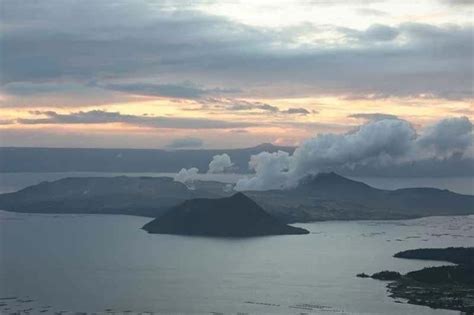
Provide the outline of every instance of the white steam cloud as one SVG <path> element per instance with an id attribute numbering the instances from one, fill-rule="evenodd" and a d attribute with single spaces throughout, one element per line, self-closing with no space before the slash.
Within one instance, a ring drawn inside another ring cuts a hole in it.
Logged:
<path id="1" fill-rule="evenodd" d="M 197 177 L 199 170 L 198 168 L 193 167 L 188 169 L 182 168 L 174 177 L 174 181 L 180 182 L 184 184 L 189 188 L 187 189 L 194 189 L 194 181 Z"/>
<path id="2" fill-rule="evenodd" d="M 370 121 L 352 132 L 345 134 L 322 134 L 303 142 L 301 146 L 296 149 L 292 155 L 282 151 L 274 153 L 263 152 L 251 157 L 248 167 L 256 172 L 253 177 L 240 179 L 234 189 L 240 191 L 251 190 L 283 189 L 296 186 L 301 178 L 307 175 L 328 171 L 341 167 L 347 167 L 351 168 L 363 165 L 382 165 L 388 167 L 395 164 L 430 158 L 444 158 L 460 153 L 465 157 L 471 157 L 473 150 L 473 125 L 467 117 L 444 119 L 424 129 L 418 134 L 409 122 L 399 119 L 387 119 Z"/>
<path id="3" fill-rule="evenodd" d="M 213 158 L 209 164 L 209 168 L 208 173 L 214 173 L 212 174 L 218 173 L 222 173 L 231 168 L 232 168 L 233 164 L 229 155 L 225 153 L 224 154 L 218 155 L 213 156 Z"/>

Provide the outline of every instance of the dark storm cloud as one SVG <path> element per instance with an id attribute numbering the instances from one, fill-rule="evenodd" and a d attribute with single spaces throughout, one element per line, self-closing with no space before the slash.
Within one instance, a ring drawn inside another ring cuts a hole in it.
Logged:
<path id="1" fill-rule="evenodd" d="M 186 137 L 188 138 L 179 138 L 175 139 L 170 143 L 165 147 L 172 149 L 189 148 L 198 148 L 203 146 L 203 140 L 198 138 Z"/>
<path id="2" fill-rule="evenodd" d="M 272 96 L 333 94 L 360 97 L 365 95 L 398 96 L 417 96 L 421 94 L 452 99 L 472 98 L 473 48 L 472 25 L 460 26 L 451 25 L 437 26 L 423 24 L 407 23 L 394 27 L 376 24 L 363 31 L 333 28 L 344 36 L 349 44 L 327 45 L 322 41 L 299 46 L 295 41 L 299 36 L 320 31 L 311 25 L 278 29 L 256 28 L 223 18 L 192 11 L 166 10 L 166 6 L 144 1 L 54 1 L 30 2 L 6 0 L 2 3 L 2 57 L 0 61 L 3 82 L 62 80 L 107 82 L 112 79 L 130 82 L 136 77 L 160 78 L 160 84 L 155 86 L 132 83 L 109 86 L 129 92 L 176 97 L 195 98 L 207 94 L 224 92 L 228 87 L 238 90 L 252 90 L 258 94 L 258 87 L 270 87 Z M 188 81 L 200 83 L 204 88 L 178 86 L 172 82 Z M 214 90 L 205 87 L 216 86 L 215 81 L 223 90 Z"/>
<path id="3" fill-rule="evenodd" d="M 220 129 L 243 128 L 255 125 L 247 122 L 237 122 L 216 120 L 200 118 L 185 118 L 157 116 L 142 116 L 123 114 L 116 112 L 111 112 L 99 110 L 93 110 L 91 111 L 82 111 L 66 114 L 62 114 L 52 111 L 35 111 L 31 114 L 46 116 L 47 117 L 39 118 L 17 119 L 17 123 L 24 124 L 94 124 L 123 123 L 138 126 L 157 128 L 192 129 Z"/>

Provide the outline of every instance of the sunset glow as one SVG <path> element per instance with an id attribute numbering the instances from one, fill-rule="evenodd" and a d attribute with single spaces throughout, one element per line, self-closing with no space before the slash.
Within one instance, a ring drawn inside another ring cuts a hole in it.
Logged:
<path id="1" fill-rule="evenodd" d="M 467 1 L 439 1 L 410 2 L 379 1 L 363 6 L 356 2 L 337 1 L 330 4 L 324 1 L 195 2 L 183 6 L 178 3 L 108 1 L 104 2 L 23 2 L 21 11 L 14 2 L 6 2 L 2 8 L 2 85 L 0 99 L 2 146 L 77 146 L 162 148 L 173 138 L 194 137 L 203 139 L 203 147 L 244 147 L 266 142 L 294 145 L 309 137 L 325 132 L 344 133 L 364 123 L 364 119 L 353 115 L 380 113 L 393 115 L 409 121 L 418 129 L 443 118 L 465 116 L 473 120 L 472 7 Z M 79 10 L 84 16 L 75 16 L 74 10 Z M 107 119 L 92 116 L 108 115 Z M 106 18 L 96 19 L 102 13 Z M 160 123 L 151 123 L 155 117 Z"/>

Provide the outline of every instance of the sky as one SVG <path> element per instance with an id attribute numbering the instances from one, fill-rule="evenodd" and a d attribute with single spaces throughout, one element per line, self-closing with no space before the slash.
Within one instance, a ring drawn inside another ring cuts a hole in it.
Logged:
<path id="1" fill-rule="evenodd" d="M 274 1 L 160 1 L 146 0 L 70 1 L 2 0 L 1 5 L 0 50 L 0 146 L 135 148 L 228 148 L 249 147 L 265 142 L 283 145 L 301 145 L 305 139 L 324 134 L 345 134 L 374 118 L 395 117 L 408 121 L 415 130 L 423 130 L 443 119 L 464 117 L 473 120 L 473 2 L 468 0 L 394 1 L 371 0 L 355 1 Z"/>

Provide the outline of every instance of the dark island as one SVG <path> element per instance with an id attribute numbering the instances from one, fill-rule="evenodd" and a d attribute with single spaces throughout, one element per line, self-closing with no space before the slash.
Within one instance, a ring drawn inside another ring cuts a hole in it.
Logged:
<path id="1" fill-rule="evenodd" d="M 474 247 L 469 248 L 457 247 L 459 248 L 452 247 L 443 249 L 433 248 L 409 250 L 397 253 L 393 257 L 409 259 L 432 260 L 451 262 L 457 264 L 455 265 L 425 268 L 421 270 L 410 272 L 404 275 L 391 271 L 385 271 L 374 274 L 371 278 L 382 280 L 391 281 L 388 286 L 391 297 L 405 299 L 411 304 L 423 305 L 435 308 L 457 310 L 472 314 L 474 311 Z M 358 277 L 369 277 L 365 274 L 359 274 Z"/>
<path id="2" fill-rule="evenodd" d="M 150 233 L 165 234 L 192 235 L 227 237 L 244 237 L 274 235 L 301 234 L 310 234 L 307 230 L 300 228 L 294 227 L 284 224 L 267 213 L 256 203 L 242 193 L 237 193 L 231 197 L 215 199 L 194 199 L 186 201 L 170 210 L 158 218 L 145 225 L 143 229 Z"/>

